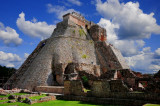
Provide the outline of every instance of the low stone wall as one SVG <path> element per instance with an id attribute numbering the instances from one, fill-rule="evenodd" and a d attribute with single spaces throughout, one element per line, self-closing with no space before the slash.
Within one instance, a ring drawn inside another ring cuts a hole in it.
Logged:
<path id="1" fill-rule="evenodd" d="M 39 100 L 35 100 L 30 102 L 29 104 L 40 103 L 49 101 L 54 100 L 56 100 L 55 96 L 47 96 L 45 97 L 44 97 Z"/>
<path id="2" fill-rule="evenodd" d="M 110 88 L 111 92 L 128 92 L 129 91 L 128 87 L 124 84 L 122 80 L 111 80 L 110 82 L 109 80 Z"/>
<path id="3" fill-rule="evenodd" d="M 105 80 L 99 80 L 93 81 L 91 89 L 91 91 L 89 91 L 86 93 L 83 92 L 83 86 L 81 82 L 77 80 L 75 81 L 65 81 L 64 84 L 64 99 L 69 100 L 77 100 L 82 101 L 99 103 L 98 99 L 100 99 L 100 100 L 102 104 L 104 103 L 108 104 L 109 100 L 112 99 L 110 100 L 116 103 L 114 104 L 122 105 L 121 103 L 119 104 L 119 102 L 126 102 L 129 104 L 135 101 L 139 102 L 140 104 L 143 103 L 160 103 L 160 94 L 150 93 L 131 92 L 128 92 L 128 90 L 125 86 L 121 80 L 113 80 L 109 81 Z M 96 97 L 95 102 L 93 98 L 90 99 L 90 97 Z M 76 99 L 73 98 L 75 97 Z M 85 99 L 86 98 L 88 99 Z"/>
<path id="4" fill-rule="evenodd" d="M 141 106 L 147 103 L 159 104 L 160 102 L 160 101 L 152 101 L 146 100 L 130 99 L 126 99 L 110 98 L 104 98 L 90 97 L 78 96 L 68 95 L 64 95 L 66 96 L 62 96 L 58 98 L 64 100 L 78 101 L 87 102 L 97 104 L 116 105 L 131 106 Z"/>
<path id="5" fill-rule="evenodd" d="M 114 80 L 108 81 L 102 80 L 104 81 L 98 80 L 100 81 L 96 80 L 98 81 L 93 81 L 93 83 L 92 88 L 90 92 L 87 92 L 87 96 L 98 97 L 102 98 L 102 97 L 106 98 L 110 98 L 125 99 L 132 99 L 136 100 L 135 99 L 139 100 L 160 101 L 160 94 L 152 93 L 145 93 L 133 92 L 129 92 L 125 85 L 124 85 L 122 81 L 118 80 Z"/>
<path id="6" fill-rule="evenodd" d="M 21 95 L 13 96 L 16 98 L 14 99 L 3 102 L 0 102 L 0 104 L 11 103 L 13 103 L 17 101 L 20 96 L 21 100 L 19 102 L 27 103 L 29 104 L 40 103 L 50 101 L 52 100 L 56 100 L 56 97 L 54 96 L 47 96 L 43 97 L 38 100 L 33 100 L 29 99 L 28 98 L 28 97 L 39 96 L 38 94 L 30 94 L 26 95 Z M 5 99 L 3 98 L 2 100 L 9 99 L 6 97 Z M 25 100 L 21 101 L 24 97 L 25 99 Z M 29 100 L 26 102 L 26 98 L 27 99 Z M 0 99 L 1 99 L 1 98 L 0 97 Z M 17 100 L 16 101 L 16 99 L 17 99 Z M 25 101 L 25 102 L 24 102 L 24 101 Z"/>
<path id="7" fill-rule="evenodd" d="M 94 97 L 105 97 L 103 96 L 107 95 L 108 92 L 110 92 L 110 85 L 108 81 L 104 81 L 98 80 L 97 81 L 93 81 L 92 85 L 91 90 L 88 94 L 88 95 L 92 95 Z"/>
<path id="8" fill-rule="evenodd" d="M 64 90 L 64 87 L 62 86 L 37 86 L 35 89 L 35 91 L 39 92 L 52 93 L 58 93 L 63 94 Z"/>
<path id="9" fill-rule="evenodd" d="M 0 100 L 4 100 L 8 99 L 8 97 L 1 97 Z"/>
<path id="10" fill-rule="evenodd" d="M 72 80 L 74 81 L 65 81 L 64 84 L 65 89 L 64 90 L 64 95 L 73 95 L 84 96 L 85 94 L 83 91 L 83 86 L 81 81 L 77 80 Z"/>
<path id="11" fill-rule="evenodd" d="M 130 99 L 139 100 L 154 101 L 159 101 L 160 103 L 160 98 L 159 94 L 149 93 L 130 93 L 132 92 L 128 93 L 122 92 L 124 93 L 118 92 L 110 92 L 112 93 L 108 93 L 108 95 L 105 95 L 105 98 L 110 98 L 125 99 Z"/>

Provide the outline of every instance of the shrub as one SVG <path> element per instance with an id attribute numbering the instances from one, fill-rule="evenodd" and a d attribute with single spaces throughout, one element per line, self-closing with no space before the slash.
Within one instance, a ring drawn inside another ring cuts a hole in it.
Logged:
<path id="1" fill-rule="evenodd" d="M 81 77 L 83 84 L 83 86 L 86 88 L 90 88 L 88 81 L 88 80 L 87 76 L 82 76 L 82 79 Z"/>
<path id="2" fill-rule="evenodd" d="M 84 81 L 85 83 L 88 82 L 88 78 L 86 76 L 82 76 L 83 83 Z"/>
<path id="3" fill-rule="evenodd" d="M 82 58 L 86 59 L 88 57 L 86 56 L 88 55 L 84 54 L 83 53 Z"/>
<path id="4" fill-rule="evenodd" d="M 83 29 L 79 29 L 79 32 L 80 36 L 85 35 L 86 35 Z"/>

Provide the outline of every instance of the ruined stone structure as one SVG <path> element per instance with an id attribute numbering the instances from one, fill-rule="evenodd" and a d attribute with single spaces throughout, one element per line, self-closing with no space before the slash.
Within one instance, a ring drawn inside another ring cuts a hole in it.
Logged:
<path id="1" fill-rule="evenodd" d="M 128 65 L 125 62 L 125 60 L 118 49 L 117 49 L 112 45 L 107 43 L 106 39 L 107 37 L 105 29 L 92 22 L 87 21 L 84 17 L 74 12 L 63 16 L 63 21 L 58 23 L 52 34 L 50 38 L 40 42 L 35 50 L 31 54 L 18 70 L 7 82 L 3 88 L 23 88 L 31 90 L 35 89 L 38 86 L 50 86 L 63 85 L 64 76 L 68 74 L 72 74 L 73 79 L 78 79 L 78 72 L 83 71 L 92 75 L 98 77 L 103 74 L 110 70 L 125 69 L 129 69 Z"/>

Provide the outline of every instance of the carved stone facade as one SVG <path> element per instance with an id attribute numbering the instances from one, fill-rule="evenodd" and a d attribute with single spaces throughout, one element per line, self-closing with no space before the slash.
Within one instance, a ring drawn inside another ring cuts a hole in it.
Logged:
<path id="1" fill-rule="evenodd" d="M 106 36 L 107 38 L 106 31 L 106 30 L 98 25 L 92 25 L 89 31 L 90 31 L 90 34 L 93 40 L 96 41 L 103 41 L 101 42 L 106 41 Z"/>
<path id="2" fill-rule="evenodd" d="M 71 12 L 73 13 L 69 13 L 63 16 L 63 20 L 69 20 L 73 22 L 78 25 L 85 27 L 85 19 L 82 15 L 75 12 Z"/>

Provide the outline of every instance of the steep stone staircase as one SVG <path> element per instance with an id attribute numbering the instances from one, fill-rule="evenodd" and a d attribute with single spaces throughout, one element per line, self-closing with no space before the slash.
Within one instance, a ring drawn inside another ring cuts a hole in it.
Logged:
<path id="1" fill-rule="evenodd" d="M 45 43 L 46 43 L 48 39 L 41 41 L 36 48 L 28 57 L 18 70 L 15 72 L 16 73 L 12 75 L 6 83 L 3 88 L 6 89 L 10 89 L 14 88 L 17 83 L 20 79 L 22 75 L 26 72 L 28 68 L 31 64 L 35 58 L 41 50 L 45 45 Z M 14 83 L 11 82 L 15 81 L 14 82 Z"/>
<path id="2" fill-rule="evenodd" d="M 106 68 L 106 70 L 121 69 L 123 69 L 122 64 L 124 62 L 120 61 L 121 57 L 120 60 L 115 53 L 119 54 L 118 53 L 118 51 L 113 51 L 112 45 L 108 44 L 105 43 L 107 42 L 101 42 L 97 41 L 99 42 L 95 42 L 95 45 L 97 56 L 101 65 L 101 68 Z"/>

